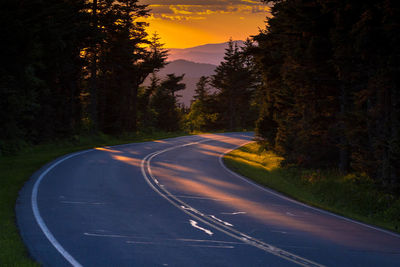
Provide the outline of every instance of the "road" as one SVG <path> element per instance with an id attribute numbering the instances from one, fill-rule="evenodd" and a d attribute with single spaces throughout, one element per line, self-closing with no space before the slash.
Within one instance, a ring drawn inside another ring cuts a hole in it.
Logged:
<path id="1" fill-rule="evenodd" d="M 300 266 L 400 266 L 400 235 L 355 222 L 299 203 L 274 192 L 256 185 L 226 169 L 221 160 L 223 153 L 252 140 L 252 133 L 228 133 L 180 137 L 158 141 L 93 149 L 62 157 L 45 166 L 35 173 L 21 191 L 16 207 L 17 221 L 24 241 L 34 259 L 45 266 Z"/>

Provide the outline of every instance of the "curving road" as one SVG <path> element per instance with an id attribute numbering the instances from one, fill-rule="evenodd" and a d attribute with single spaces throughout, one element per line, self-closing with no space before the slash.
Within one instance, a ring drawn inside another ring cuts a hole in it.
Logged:
<path id="1" fill-rule="evenodd" d="M 396 234 L 352 221 L 299 203 L 256 185 L 226 169 L 222 164 L 221 155 L 227 151 L 251 141 L 252 133 L 229 133 L 180 137 L 158 141 L 94 149 L 65 156 L 45 166 L 34 175 L 21 191 L 16 207 L 18 224 L 23 238 L 32 256 L 45 266 L 297 266 L 400 266 L 400 236 Z"/>

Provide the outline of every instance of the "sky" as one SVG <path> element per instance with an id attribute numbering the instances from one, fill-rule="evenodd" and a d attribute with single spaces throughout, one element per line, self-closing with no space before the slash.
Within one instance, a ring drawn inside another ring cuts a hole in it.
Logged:
<path id="1" fill-rule="evenodd" d="M 148 4 L 152 14 L 145 20 L 150 23 L 148 30 L 151 34 L 156 31 L 167 48 L 185 48 L 212 43 L 221 43 L 226 42 L 231 38 L 234 40 L 244 40 L 251 35 L 257 34 L 259 28 L 265 28 L 265 20 L 269 10 L 268 6 L 257 0 L 188 0 L 140 0 L 140 4 Z"/>

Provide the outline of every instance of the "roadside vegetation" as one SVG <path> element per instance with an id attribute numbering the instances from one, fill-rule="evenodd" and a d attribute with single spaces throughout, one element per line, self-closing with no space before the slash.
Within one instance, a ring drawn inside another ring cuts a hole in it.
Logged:
<path id="1" fill-rule="evenodd" d="M 374 185 L 378 188 L 385 188 L 387 193 L 400 197 L 400 108 L 399 79 L 400 69 L 397 61 L 400 49 L 398 24 L 400 11 L 393 0 L 382 0 L 370 2 L 344 1 L 275 1 L 265 30 L 255 37 L 258 47 L 253 50 L 263 82 L 258 91 L 261 103 L 260 114 L 256 124 L 256 134 L 264 140 L 265 147 L 284 157 L 285 163 L 312 169 L 338 169 L 343 173 L 363 173 L 367 174 L 356 178 L 363 184 Z"/>
<path id="2" fill-rule="evenodd" d="M 264 142 L 247 146 L 228 155 L 225 160 L 231 168 L 265 185 L 307 203 L 363 221 L 397 231 L 400 227 L 400 124 L 399 58 L 400 52 L 399 11 L 394 0 L 380 0 L 361 4 L 356 1 L 302 1 L 260 0 L 272 6 L 264 27 L 241 47 L 231 40 L 214 75 L 198 80 L 194 98 L 189 108 L 180 104 L 178 93 L 185 89 L 183 75 L 169 74 L 161 79 L 156 73 L 167 64 L 168 53 L 157 34 L 149 36 L 146 23 L 140 22 L 151 13 L 148 5 L 138 5 L 138 0 L 49 1 L 37 0 L 25 1 L 3 0 L 0 10 L 0 20 L 5 27 L 2 33 L 6 49 L 1 50 L 0 89 L 0 265 L 21 266 L 35 264 L 27 257 L 15 225 L 14 206 L 19 190 L 34 171 L 47 162 L 63 154 L 91 147 L 149 140 L 178 135 L 164 132 L 253 129 Z M 117 136 L 125 132 L 147 132 L 152 134 L 141 134 Z M 152 83 L 148 86 L 142 86 L 147 77 Z M 108 135 L 93 135 L 99 131 Z"/>
<path id="3" fill-rule="evenodd" d="M 39 266 L 29 257 L 16 226 L 15 210 L 14 210 L 19 191 L 32 174 L 45 164 L 60 156 L 77 151 L 101 146 L 127 143 L 148 141 L 179 136 L 188 134 L 184 132 L 176 132 L 170 133 L 159 131 L 148 134 L 144 133 L 136 134 L 127 134 L 117 137 L 101 134 L 94 136 L 75 136 L 67 140 L 61 140 L 41 145 L 26 147 L 16 155 L 4 156 L 0 156 L 0 258 L 0 266 Z"/>
<path id="4" fill-rule="evenodd" d="M 389 193 L 385 190 L 379 188 L 373 180 L 364 175 L 351 174 L 343 175 L 338 171 L 318 170 L 307 169 L 289 165 L 280 167 L 284 160 L 283 158 L 270 151 L 266 151 L 263 146 L 257 143 L 251 143 L 227 154 L 224 158 L 224 162 L 229 168 L 254 181 L 261 185 L 268 187 L 290 197 L 313 206 L 317 207 L 363 222 L 391 230 L 396 232 L 400 232 L 400 197 Z"/>

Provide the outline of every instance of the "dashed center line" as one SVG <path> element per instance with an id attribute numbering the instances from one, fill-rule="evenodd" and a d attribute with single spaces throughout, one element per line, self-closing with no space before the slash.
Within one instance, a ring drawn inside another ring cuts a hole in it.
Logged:
<path id="1" fill-rule="evenodd" d="M 242 241 L 247 244 L 251 245 L 272 254 L 302 266 L 317 266 L 321 267 L 322 265 L 284 250 L 261 241 L 245 234 L 209 216 L 203 214 L 199 211 L 195 209 L 167 190 L 166 187 L 161 187 L 157 184 L 158 180 L 154 177 L 150 164 L 152 159 L 161 154 L 172 150 L 192 145 L 196 145 L 204 142 L 213 141 L 208 139 L 197 142 L 190 143 L 183 145 L 179 145 L 151 153 L 142 159 L 141 168 L 142 174 L 146 181 L 153 190 L 176 207 L 195 219 L 196 220 L 189 220 L 192 226 L 201 230 L 212 236 L 212 231 L 199 226 L 197 220 L 229 236 Z M 244 213 L 240 212 L 232 215 L 242 214 Z"/>

